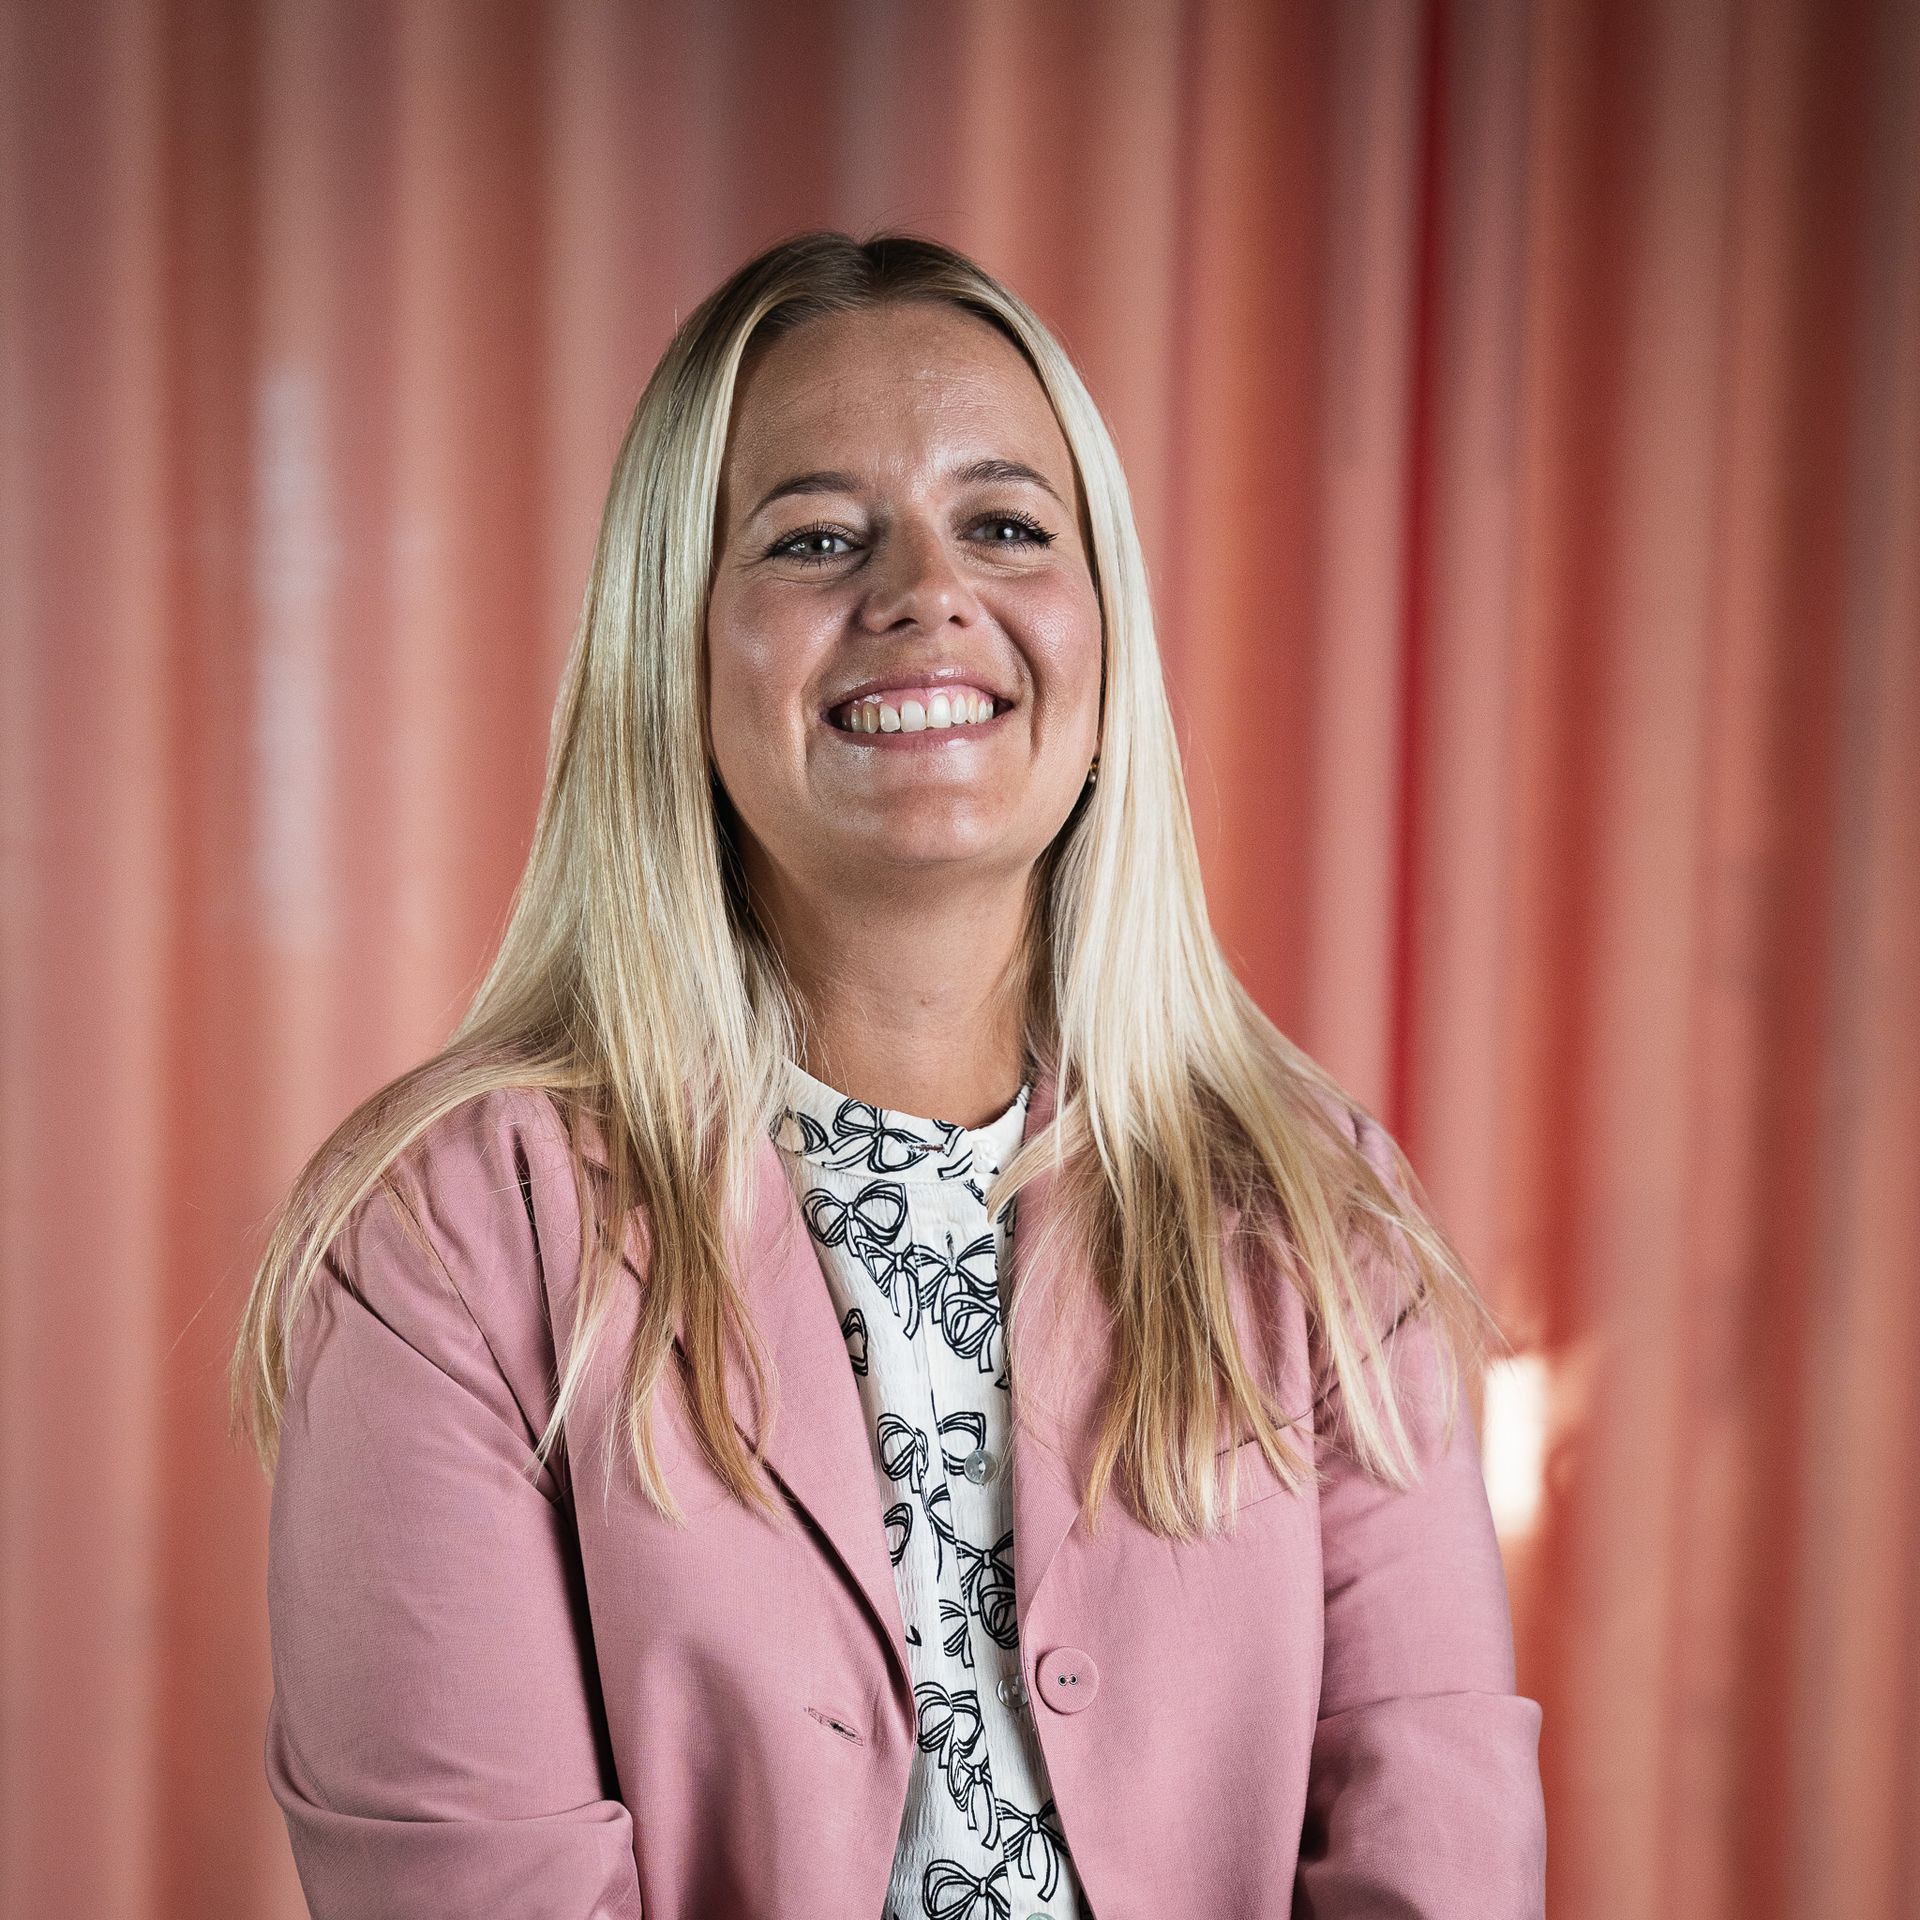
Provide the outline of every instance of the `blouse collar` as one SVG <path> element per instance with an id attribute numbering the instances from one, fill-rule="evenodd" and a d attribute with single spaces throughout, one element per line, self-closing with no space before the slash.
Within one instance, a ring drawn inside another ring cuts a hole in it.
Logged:
<path id="1" fill-rule="evenodd" d="M 806 1162 L 833 1170 L 855 1169 L 905 1182 L 974 1179 L 984 1186 L 1010 1160 L 1021 1144 L 1033 1080 L 1027 1079 L 1006 1111 L 978 1128 L 874 1106 L 851 1098 L 811 1075 L 788 1056 L 784 1105 L 771 1126 L 776 1145 Z"/>

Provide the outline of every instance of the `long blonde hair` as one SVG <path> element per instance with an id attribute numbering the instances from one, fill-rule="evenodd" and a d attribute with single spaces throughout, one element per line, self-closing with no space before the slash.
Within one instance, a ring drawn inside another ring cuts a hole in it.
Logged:
<path id="1" fill-rule="evenodd" d="M 464 1018 L 440 1052 L 364 1100 L 313 1154 L 277 1217 L 240 1326 L 231 1372 L 232 1410 L 271 1472 L 287 1393 L 290 1332 L 335 1236 L 413 1142 L 463 1101 L 504 1087 L 546 1090 L 569 1121 L 591 1120 L 607 1150 L 605 1201 L 596 1205 L 575 1155 L 585 1233 L 571 1352 L 533 1460 L 543 1464 L 562 1436 L 623 1265 L 629 1220 L 644 1222 L 645 1278 L 619 1403 L 641 1487 L 663 1514 L 682 1517 L 655 1455 L 648 1408 L 679 1333 L 694 1436 L 733 1496 L 772 1514 L 779 1506 L 741 1435 L 723 1381 L 731 1346 L 766 1406 L 770 1364 L 728 1263 L 725 1223 L 742 1217 L 803 1014 L 742 888 L 730 817 L 707 754 L 701 654 L 723 452 L 743 355 L 806 318 L 904 300 L 946 301 L 993 324 L 1021 350 L 1052 404 L 1079 473 L 1105 644 L 1098 777 L 1033 873 L 1027 947 L 1027 1050 L 1055 1076 L 1055 1118 L 1004 1169 L 990 1197 L 998 1207 L 1045 1167 L 1056 1177 L 1055 1225 L 1078 1238 L 1113 1316 L 1112 1373 L 1084 1505 L 1089 1524 L 1115 1477 L 1144 1525 L 1172 1538 L 1214 1529 L 1220 1430 L 1249 1431 L 1288 1488 L 1315 1474 L 1312 1458 L 1287 1442 L 1235 1336 L 1221 1226 L 1225 1204 L 1266 1237 L 1324 1349 L 1356 1460 L 1391 1486 L 1411 1486 L 1419 1469 L 1348 1236 L 1398 1263 L 1410 1310 L 1432 1314 L 1448 1336 L 1447 1430 L 1461 1381 L 1483 1365 L 1490 1319 L 1397 1147 L 1376 1129 L 1378 1168 L 1339 1119 L 1358 1107 L 1262 1014 L 1228 967 L 1209 922 L 1129 492 L 1107 426 L 1065 352 L 1027 304 L 961 253 L 916 235 L 809 232 L 774 245 L 731 274 L 679 327 L 644 389 L 618 453 L 558 704 L 533 842 L 496 955 Z"/>

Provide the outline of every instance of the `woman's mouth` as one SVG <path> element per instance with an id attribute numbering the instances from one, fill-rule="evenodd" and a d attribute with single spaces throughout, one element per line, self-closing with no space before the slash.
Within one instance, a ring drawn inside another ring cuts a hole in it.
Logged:
<path id="1" fill-rule="evenodd" d="M 826 718 L 839 731 L 860 735 L 905 734 L 983 726 L 1005 710 L 1008 703 L 997 703 L 990 694 L 977 687 L 960 684 L 935 687 L 898 688 L 867 695 L 833 708 Z"/>

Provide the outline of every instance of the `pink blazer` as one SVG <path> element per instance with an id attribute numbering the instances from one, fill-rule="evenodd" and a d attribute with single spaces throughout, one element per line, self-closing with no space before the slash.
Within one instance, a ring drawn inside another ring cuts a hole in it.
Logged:
<path id="1" fill-rule="evenodd" d="M 611 1322 L 564 1460 L 534 1479 L 522 1471 L 551 1411 L 581 1242 L 559 1116 L 546 1096 L 512 1091 L 473 1099 L 433 1128 L 411 1155 L 433 1259 L 400 1231 L 386 1201 L 361 1209 L 297 1327 L 269 1531 L 273 1682 L 265 1765 L 317 1920 L 880 1920 L 916 1733 L 902 1625 L 854 1376 L 807 1234 L 771 1140 L 760 1156 L 764 1206 L 739 1270 L 782 1388 L 768 1458 L 800 1526 L 785 1533 L 727 1498 L 694 1444 L 670 1370 L 655 1409 L 659 1454 L 690 1524 L 659 1519 L 597 1437 L 632 1322 L 631 1293 Z M 1177 1545 L 1150 1534 L 1111 1496 L 1090 1536 L 1076 1510 L 1105 1345 L 1104 1312 L 1090 1293 L 1015 1364 L 1014 1513 L 1018 1640 L 1059 1818 L 1097 1920 L 1520 1919 L 1543 1914 L 1545 1827 L 1537 1757 L 1540 1705 L 1516 1693 L 1506 1589 L 1465 1397 L 1450 1446 L 1423 1413 L 1441 1352 L 1422 1320 L 1408 1320 L 1387 1344 L 1427 1469 L 1413 1492 L 1382 1490 L 1323 1447 L 1328 1484 L 1287 1494 L 1254 1445 L 1241 1444 L 1238 1537 Z M 1338 1396 L 1313 1396 L 1304 1318 L 1293 1288 L 1242 1258 L 1235 1309 L 1285 1398 L 1327 1434 Z M 1029 1273 L 1051 1176 L 1020 1196 L 1012 1252 L 1016 1285 L 1077 1275 Z M 1029 1105 L 1029 1134 L 1051 1116 L 1054 1089 L 1042 1079 Z M 1384 1171 L 1384 1134 L 1356 1115 L 1359 1142 Z M 1395 1276 L 1364 1269 L 1388 1325 Z"/>

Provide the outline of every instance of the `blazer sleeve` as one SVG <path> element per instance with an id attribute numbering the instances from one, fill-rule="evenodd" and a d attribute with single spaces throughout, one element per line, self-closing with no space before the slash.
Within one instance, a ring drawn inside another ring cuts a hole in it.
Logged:
<path id="1" fill-rule="evenodd" d="M 537 1192 L 579 1232 L 551 1157 L 558 1116 L 543 1141 L 532 1094 L 483 1094 L 436 1123 L 401 1163 L 403 1199 L 377 1188 L 333 1246 L 297 1323 L 269 1517 L 268 1591 L 274 1689 L 267 1730 L 266 1767 L 314 1920 L 433 1920 L 449 1914 L 514 1915 L 517 1920 L 637 1920 L 641 1912 L 631 1815 L 619 1798 L 607 1747 L 578 1552 L 563 1483 L 528 1467 L 551 1397 L 551 1339 L 543 1303 Z"/>
<path id="2" fill-rule="evenodd" d="M 1362 1287 L 1389 1302 L 1384 1356 L 1424 1473 L 1414 1489 L 1399 1493 L 1365 1476 L 1338 1445 L 1342 1426 L 1339 1389 L 1328 1392 L 1319 1417 L 1325 1654 L 1293 1908 L 1297 1920 L 1539 1920 L 1544 1913 L 1545 1821 L 1538 1757 L 1541 1706 L 1514 1691 L 1514 1661 L 1504 1572 L 1482 1475 L 1471 1407 L 1461 1390 L 1450 1441 L 1436 1399 L 1452 1361 L 1426 1313 L 1395 1313 L 1401 1281 L 1379 1254 L 1368 1252 Z M 1357 1143 L 1383 1178 L 1395 1184 L 1386 1135 L 1366 1114 L 1355 1114 Z"/>

